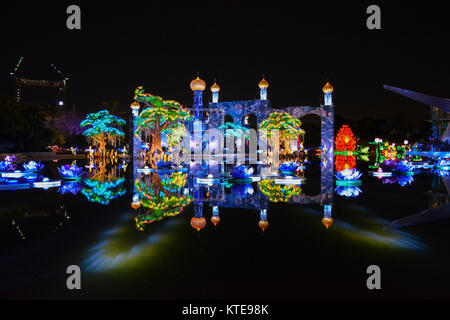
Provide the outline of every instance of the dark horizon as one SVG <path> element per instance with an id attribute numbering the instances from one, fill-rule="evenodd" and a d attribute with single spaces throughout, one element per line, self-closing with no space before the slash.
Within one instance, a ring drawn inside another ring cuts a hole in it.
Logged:
<path id="1" fill-rule="evenodd" d="M 425 105 L 387 91 L 381 86 L 385 84 L 447 98 L 449 85 L 448 74 L 449 43 L 445 40 L 449 28 L 444 4 L 430 4 L 425 7 L 414 4 L 380 4 L 382 30 L 367 30 L 366 25 L 368 2 L 357 5 L 334 3 L 296 7 L 281 3 L 275 8 L 258 3 L 251 5 L 230 1 L 226 5 L 191 6 L 167 8 L 156 4 L 146 7 L 145 3 L 130 5 L 79 4 L 82 14 L 82 30 L 71 31 L 66 28 L 66 8 L 70 3 L 39 5 L 9 5 L 2 11 L 1 32 L 5 44 L 0 69 L 0 87 L 12 97 L 13 87 L 10 74 L 21 55 L 25 58 L 20 73 L 29 78 L 55 80 L 59 78 L 49 65 L 54 63 L 68 79 L 66 108 L 71 109 L 73 103 L 79 112 L 94 112 L 103 101 L 120 100 L 122 110 L 128 110 L 136 86 L 141 85 L 149 92 L 191 106 L 192 94 L 188 84 L 199 73 L 208 86 L 204 94 L 204 103 L 211 101 L 210 85 L 216 80 L 221 87 L 220 101 L 257 99 L 259 93 L 257 85 L 263 74 L 269 82 L 268 95 L 273 107 L 301 105 L 319 105 L 323 98 L 321 88 L 328 79 L 335 88 L 333 96 L 337 116 L 355 120 L 367 117 L 387 119 L 401 117 L 413 122 L 428 120 L 429 108 Z"/>

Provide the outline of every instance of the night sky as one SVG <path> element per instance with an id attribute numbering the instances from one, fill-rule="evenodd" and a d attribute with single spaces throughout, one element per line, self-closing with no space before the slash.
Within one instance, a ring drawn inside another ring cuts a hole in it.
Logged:
<path id="1" fill-rule="evenodd" d="M 75 104 L 78 111 L 87 112 L 97 110 L 101 101 L 118 100 L 125 111 L 131 103 L 135 86 L 142 85 L 149 92 L 191 106 L 192 94 L 188 85 L 198 72 L 209 86 L 204 95 L 204 102 L 212 100 L 209 88 L 215 78 L 221 87 L 220 100 L 244 100 L 259 98 L 258 82 L 264 74 L 270 85 L 268 93 L 272 106 L 319 105 L 322 100 L 322 87 L 328 79 L 335 87 L 333 98 L 338 116 L 355 119 L 365 117 L 390 118 L 402 116 L 412 121 L 425 120 L 428 116 L 426 106 L 384 90 L 381 84 L 387 84 L 443 97 L 450 98 L 449 63 L 450 52 L 449 31 L 450 12 L 444 2 L 431 2 L 394 1 L 396 3 L 364 2 L 351 4 L 335 1 L 329 3 L 321 1 L 315 5 L 305 1 L 285 2 L 280 1 L 243 3 L 239 1 L 208 2 L 190 1 L 180 5 L 173 1 L 119 2 L 41 2 L 28 5 L 24 2 L 8 5 L 2 3 L 0 24 L 1 34 L 0 89 L 3 93 L 14 94 L 10 73 L 21 56 L 25 56 L 20 75 L 36 79 L 59 79 L 49 64 L 54 63 L 69 78 L 67 93 L 69 105 Z M 66 7 L 71 4 L 79 4 L 82 14 L 82 30 L 76 31 L 66 29 Z M 368 30 L 366 26 L 366 7 L 372 3 L 381 6 L 382 30 Z"/>

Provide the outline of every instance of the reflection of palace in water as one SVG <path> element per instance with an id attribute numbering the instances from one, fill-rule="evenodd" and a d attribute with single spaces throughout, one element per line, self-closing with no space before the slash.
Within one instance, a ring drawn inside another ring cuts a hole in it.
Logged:
<path id="1" fill-rule="evenodd" d="M 302 186 L 305 180 L 303 169 L 294 177 L 288 178 L 274 174 L 269 174 L 268 166 L 255 165 L 255 174 L 248 183 L 232 183 L 227 177 L 232 165 L 225 165 L 211 168 L 207 164 L 192 166 L 188 171 L 183 168 L 168 170 L 139 169 L 139 164 L 137 160 L 133 171 L 134 191 L 131 207 L 137 211 L 136 222 L 137 228 L 142 230 L 145 225 L 161 220 L 165 217 L 177 215 L 183 211 L 186 206 L 192 203 L 194 214 L 191 220 L 191 226 L 199 231 L 205 227 L 207 222 L 206 212 L 211 212 L 210 222 L 216 227 L 221 221 L 221 208 L 236 208 L 259 212 L 260 218 L 258 224 L 263 231 L 269 226 L 269 204 L 279 202 L 305 205 L 310 204 L 318 204 L 324 207 L 324 225 L 328 228 L 332 222 L 331 212 L 333 197 L 333 165 L 321 166 L 321 192 L 316 195 L 307 195 L 302 192 Z"/>

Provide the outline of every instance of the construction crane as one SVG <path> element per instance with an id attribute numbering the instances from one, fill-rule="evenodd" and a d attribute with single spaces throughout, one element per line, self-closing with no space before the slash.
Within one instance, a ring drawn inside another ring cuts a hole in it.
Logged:
<path id="1" fill-rule="evenodd" d="M 62 80 L 57 81 L 43 80 L 37 80 L 24 78 L 17 75 L 17 73 L 23 61 L 23 57 L 21 57 L 16 65 L 14 69 L 10 74 L 14 79 L 16 90 L 16 99 L 19 104 L 22 99 L 21 95 L 23 86 L 38 87 L 56 88 L 58 91 L 58 105 L 63 107 L 64 103 L 64 97 L 68 78 L 63 75 L 61 71 L 56 68 L 54 64 L 51 64 L 52 69 L 58 73 Z"/>

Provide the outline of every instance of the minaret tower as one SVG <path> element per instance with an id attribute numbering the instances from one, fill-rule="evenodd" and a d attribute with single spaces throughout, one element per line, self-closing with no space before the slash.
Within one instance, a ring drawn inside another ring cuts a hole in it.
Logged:
<path id="1" fill-rule="evenodd" d="M 210 88 L 210 89 L 212 93 L 212 102 L 214 103 L 218 103 L 219 99 L 219 95 L 220 87 L 215 81 L 214 83 Z"/>
<path id="2" fill-rule="evenodd" d="M 332 85 L 328 82 L 327 82 L 323 88 L 322 89 L 322 90 L 324 94 L 324 105 L 327 106 L 331 106 L 333 105 L 332 100 L 332 93 L 334 89 Z"/>
<path id="3" fill-rule="evenodd" d="M 190 87 L 193 92 L 194 97 L 193 98 L 193 102 L 194 116 L 195 120 L 200 120 L 203 118 L 202 114 L 204 113 L 199 110 L 203 108 L 202 94 L 206 87 L 206 82 L 198 77 L 190 82 Z"/>
<path id="4" fill-rule="evenodd" d="M 136 121 L 138 117 L 139 113 L 140 105 L 139 103 L 135 101 L 129 106 L 132 110 L 132 123 L 133 151 L 133 158 L 137 158 L 139 154 L 139 152 L 141 145 L 141 141 L 140 137 L 136 137 L 135 134 L 136 128 L 137 130 L 137 125 Z"/>
<path id="5" fill-rule="evenodd" d="M 260 100 L 267 100 L 267 89 L 269 85 L 269 83 L 263 78 L 259 83 L 258 85 L 260 89 Z"/>

